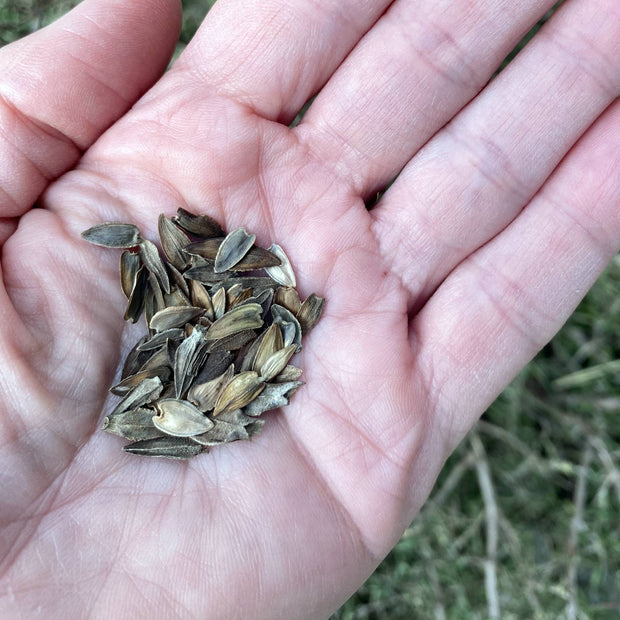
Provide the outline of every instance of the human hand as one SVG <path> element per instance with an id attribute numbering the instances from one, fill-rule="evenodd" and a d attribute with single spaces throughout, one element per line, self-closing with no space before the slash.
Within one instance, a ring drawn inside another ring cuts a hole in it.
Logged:
<path id="1" fill-rule="evenodd" d="M 318 618 L 329 614 L 360 584 L 392 546 L 428 496 L 442 463 L 490 402 L 561 325 L 619 246 L 620 131 L 619 8 L 614 0 L 570 0 L 499 77 L 483 88 L 507 52 L 553 2 L 528 0 L 509 7 L 497 1 L 392 3 L 386 1 L 302 3 L 220 0 L 178 63 L 141 98 L 165 67 L 179 28 L 178 4 L 172 0 L 86 1 L 56 25 L 0 51 L 2 274 L 0 342 L 3 356 L 0 425 L 2 482 L 0 615 L 97 616 Z M 135 332 L 122 324 L 123 298 L 117 282 L 117 257 L 81 241 L 80 231 L 105 220 L 131 221 L 154 239 L 158 213 L 172 214 L 180 206 L 210 214 L 229 229 L 242 224 L 257 234 L 259 244 L 281 243 L 293 262 L 302 294 L 314 291 L 328 299 L 323 319 L 306 340 L 300 356 L 306 382 L 284 411 L 269 416 L 260 437 L 219 447 L 187 463 L 155 461 L 121 453 L 118 439 L 97 431 L 109 383 Z M 302 122 L 293 131 L 287 127 L 308 98 L 322 88 Z M 406 166 L 371 212 L 363 203 Z"/>

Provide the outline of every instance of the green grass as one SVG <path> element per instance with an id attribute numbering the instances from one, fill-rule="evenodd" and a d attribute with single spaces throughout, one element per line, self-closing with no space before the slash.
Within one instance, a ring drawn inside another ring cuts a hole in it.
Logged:
<path id="1" fill-rule="evenodd" d="M 503 393 L 447 463 L 429 502 L 384 562 L 350 600 L 334 615 L 332 620 L 374 619 L 409 620 L 418 618 L 485 619 L 497 607 L 502 620 L 535 618 L 540 620 L 562 618 L 605 620 L 620 616 L 620 332 L 620 256 L 615 259 L 555 339 L 531 362 Z M 0 0 L 0 43 L 8 43 L 45 25 L 77 2 Z M 177 53 L 187 44 L 213 1 L 184 0 L 184 20 Z"/>

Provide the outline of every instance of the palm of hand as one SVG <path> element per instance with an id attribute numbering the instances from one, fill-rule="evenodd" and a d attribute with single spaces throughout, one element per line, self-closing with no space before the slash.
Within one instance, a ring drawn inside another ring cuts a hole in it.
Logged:
<path id="1" fill-rule="evenodd" d="M 556 150 L 540 148 L 538 170 L 528 168 L 526 150 L 513 146 L 532 137 L 518 133 L 494 136 L 504 150 L 517 150 L 512 167 L 481 161 L 459 169 L 469 150 L 455 151 L 455 175 L 437 163 L 452 138 L 476 123 L 478 111 L 502 107 L 502 93 L 520 76 L 518 68 L 464 120 L 446 132 L 390 190 L 385 206 L 368 213 L 361 198 L 376 184 L 387 180 L 425 142 L 424 131 L 396 146 L 389 167 L 366 175 L 347 174 L 352 154 L 339 166 L 338 140 L 316 150 L 318 122 L 292 129 L 253 112 L 251 106 L 174 70 L 88 150 L 75 169 L 47 187 L 39 209 L 28 210 L 4 245 L 1 342 L 5 359 L 0 379 L 4 396 L 0 418 L 4 501 L 1 514 L 4 592 L 24 608 L 87 609 L 94 613 L 189 614 L 229 615 L 231 605 L 240 617 L 297 617 L 299 610 L 315 618 L 336 607 L 386 553 L 425 499 L 443 460 L 502 386 L 551 335 L 577 301 L 579 288 L 590 282 L 615 248 L 613 183 L 598 191 L 596 217 L 610 223 L 604 231 L 572 226 L 598 184 L 595 178 L 574 189 L 561 218 L 549 209 L 549 200 L 530 201 L 527 214 L 516 218 L 565 153 L 609 102 L 610 94 L 590 102 L 589 113 L 574 128 L 567 113 L 565 142 Z M 283 411 L 270 415 L 261 436 L 221 447 L 186 463 L 143 460 L 120 452 L 120 440 L 96 431 L 115 367 L 138 333 L 121 323 L 124 301 L 117 281 L 118 257 L 82 242 L 78 233 L 93 224 L 112 219 L 135 222 L 147 238 L 154 238 L 158 213 L 172 214 L 179 206 L 207 212 L 229 229 L 242 225 L 257 234 L 260 245 L 279 242 L 293 261 L 302 295 L 315 291 L 327 299 L 323 320 L 306 339 L 300 362 L 307 383 Z M 587 160 L 607 161 L 611 154 L 597 144 L 619 117 L 617 104 L 547 186 L 550 195 Z M 493 181 L 476 195 L 477 220 L 471 225 L 471 175 Z M 381 118 L 386 135 L 375 138 L 383 159 L 390 159 L 390 119 Z M 585 262 L 579 246 L 604 248 Z M 520 192 L 510 191 L 512 177 L 520 178 Z M 462 104 L 475 93 L 460 88 Z M 68 600 L 57 599 L 58 590 L 69 591 Z"/>
<path id="2" fill-rule="evenodd" d="M 362 579 L 374 555 L 388 548 L 401 525 L 400 497 L 424 426 L 424 405 L 408 342 L 406 294 L 378 249 L 363 202 L 339 179 L 308 156 L 288 129 L 248 114 L 229 101 L 218 99 L 199 102 L 193 116 L 222 118 L 219 141 L 205 135 L 213 126 L 184 117 L 171 119 L 171 128 L 148 134 L 152 118 L 170 115 L 172 109 L 146 103 L 122 120 L 87 154 L 79 168 L 48 188 L 44 210 L 30 211 L 5 246 L 5 285 L 24 326 L 9 333 L 24 365 L 11 367 L 4 413 L 10 413 L 3 470 L 27 472 L 15 481 L 9 495 L 21 498 L 9 512 L 16 564 L 33 567 L 33 555 L 54 544 L 60 562 L 81 548 L 83 561 L 70 567 L 66 580 L 107 578 L 119 601 L 133 596 L 137 581 L 175 590 L 171 577 L 219 589 L 223 596 L 251 588 L 257 579 L 266 592 L 333 573 L 342 559 L 332 551 L 339 547 L 363 569 L 353 579 Z M 329 300 L 323 319 L 305 344 L 301 362 L 307 383 L 284 412 L 271 417 L 261 436 L 250 443 L 236 443 L 184 464 L 143 460 L 120 453 L 119 440 L 95 431 L 113 370 L 118 363 L 123 299 L 117 281 L 118 257 L 82 242 L 79 231 L 106 218 L 134 222 L 152 239 L 158 213 L 189 205 L 203 206 L 228 228 L 244 224 L 264 242 L 279 241 L 289 253 L 304 291 L 317 290 Z M 88 514 L 89 532 L 75 528 Z M 195 93 L 188 92 L 186 104 L 196 104 Z"/>

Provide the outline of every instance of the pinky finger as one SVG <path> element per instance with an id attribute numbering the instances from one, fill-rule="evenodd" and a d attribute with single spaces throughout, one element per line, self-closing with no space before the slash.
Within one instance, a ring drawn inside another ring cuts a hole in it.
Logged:
<path id="1" fill-rule="evenodd" d="M 432 382 L 440 394 L 435 421 L 448 449 L 454 448 L 483 412 L 527 362 L 555 335 L 620 247 L 620 100 L 616 100 L 568 154 L 547 182 L 518 218 L 496 237 L 465 260 L 450 274 L 412 322 L 416 341 L 421 344 L 421 368 L 432 369 Z"/>

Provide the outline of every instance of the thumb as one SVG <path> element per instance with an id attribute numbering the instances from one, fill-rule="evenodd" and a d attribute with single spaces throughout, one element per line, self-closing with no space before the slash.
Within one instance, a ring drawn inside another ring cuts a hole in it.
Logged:
<path id="1" fill-rule="evenodd" d="M 155 82 L 165 69 L 177 41 L 181 20 L 181 6 L 178 0 L 85 0 L 72 11 L 47 28 L 0 49 L 0 219 L 19 216 L 29 209 L 49 182 L 73 166 L 83 152 Z"/>

